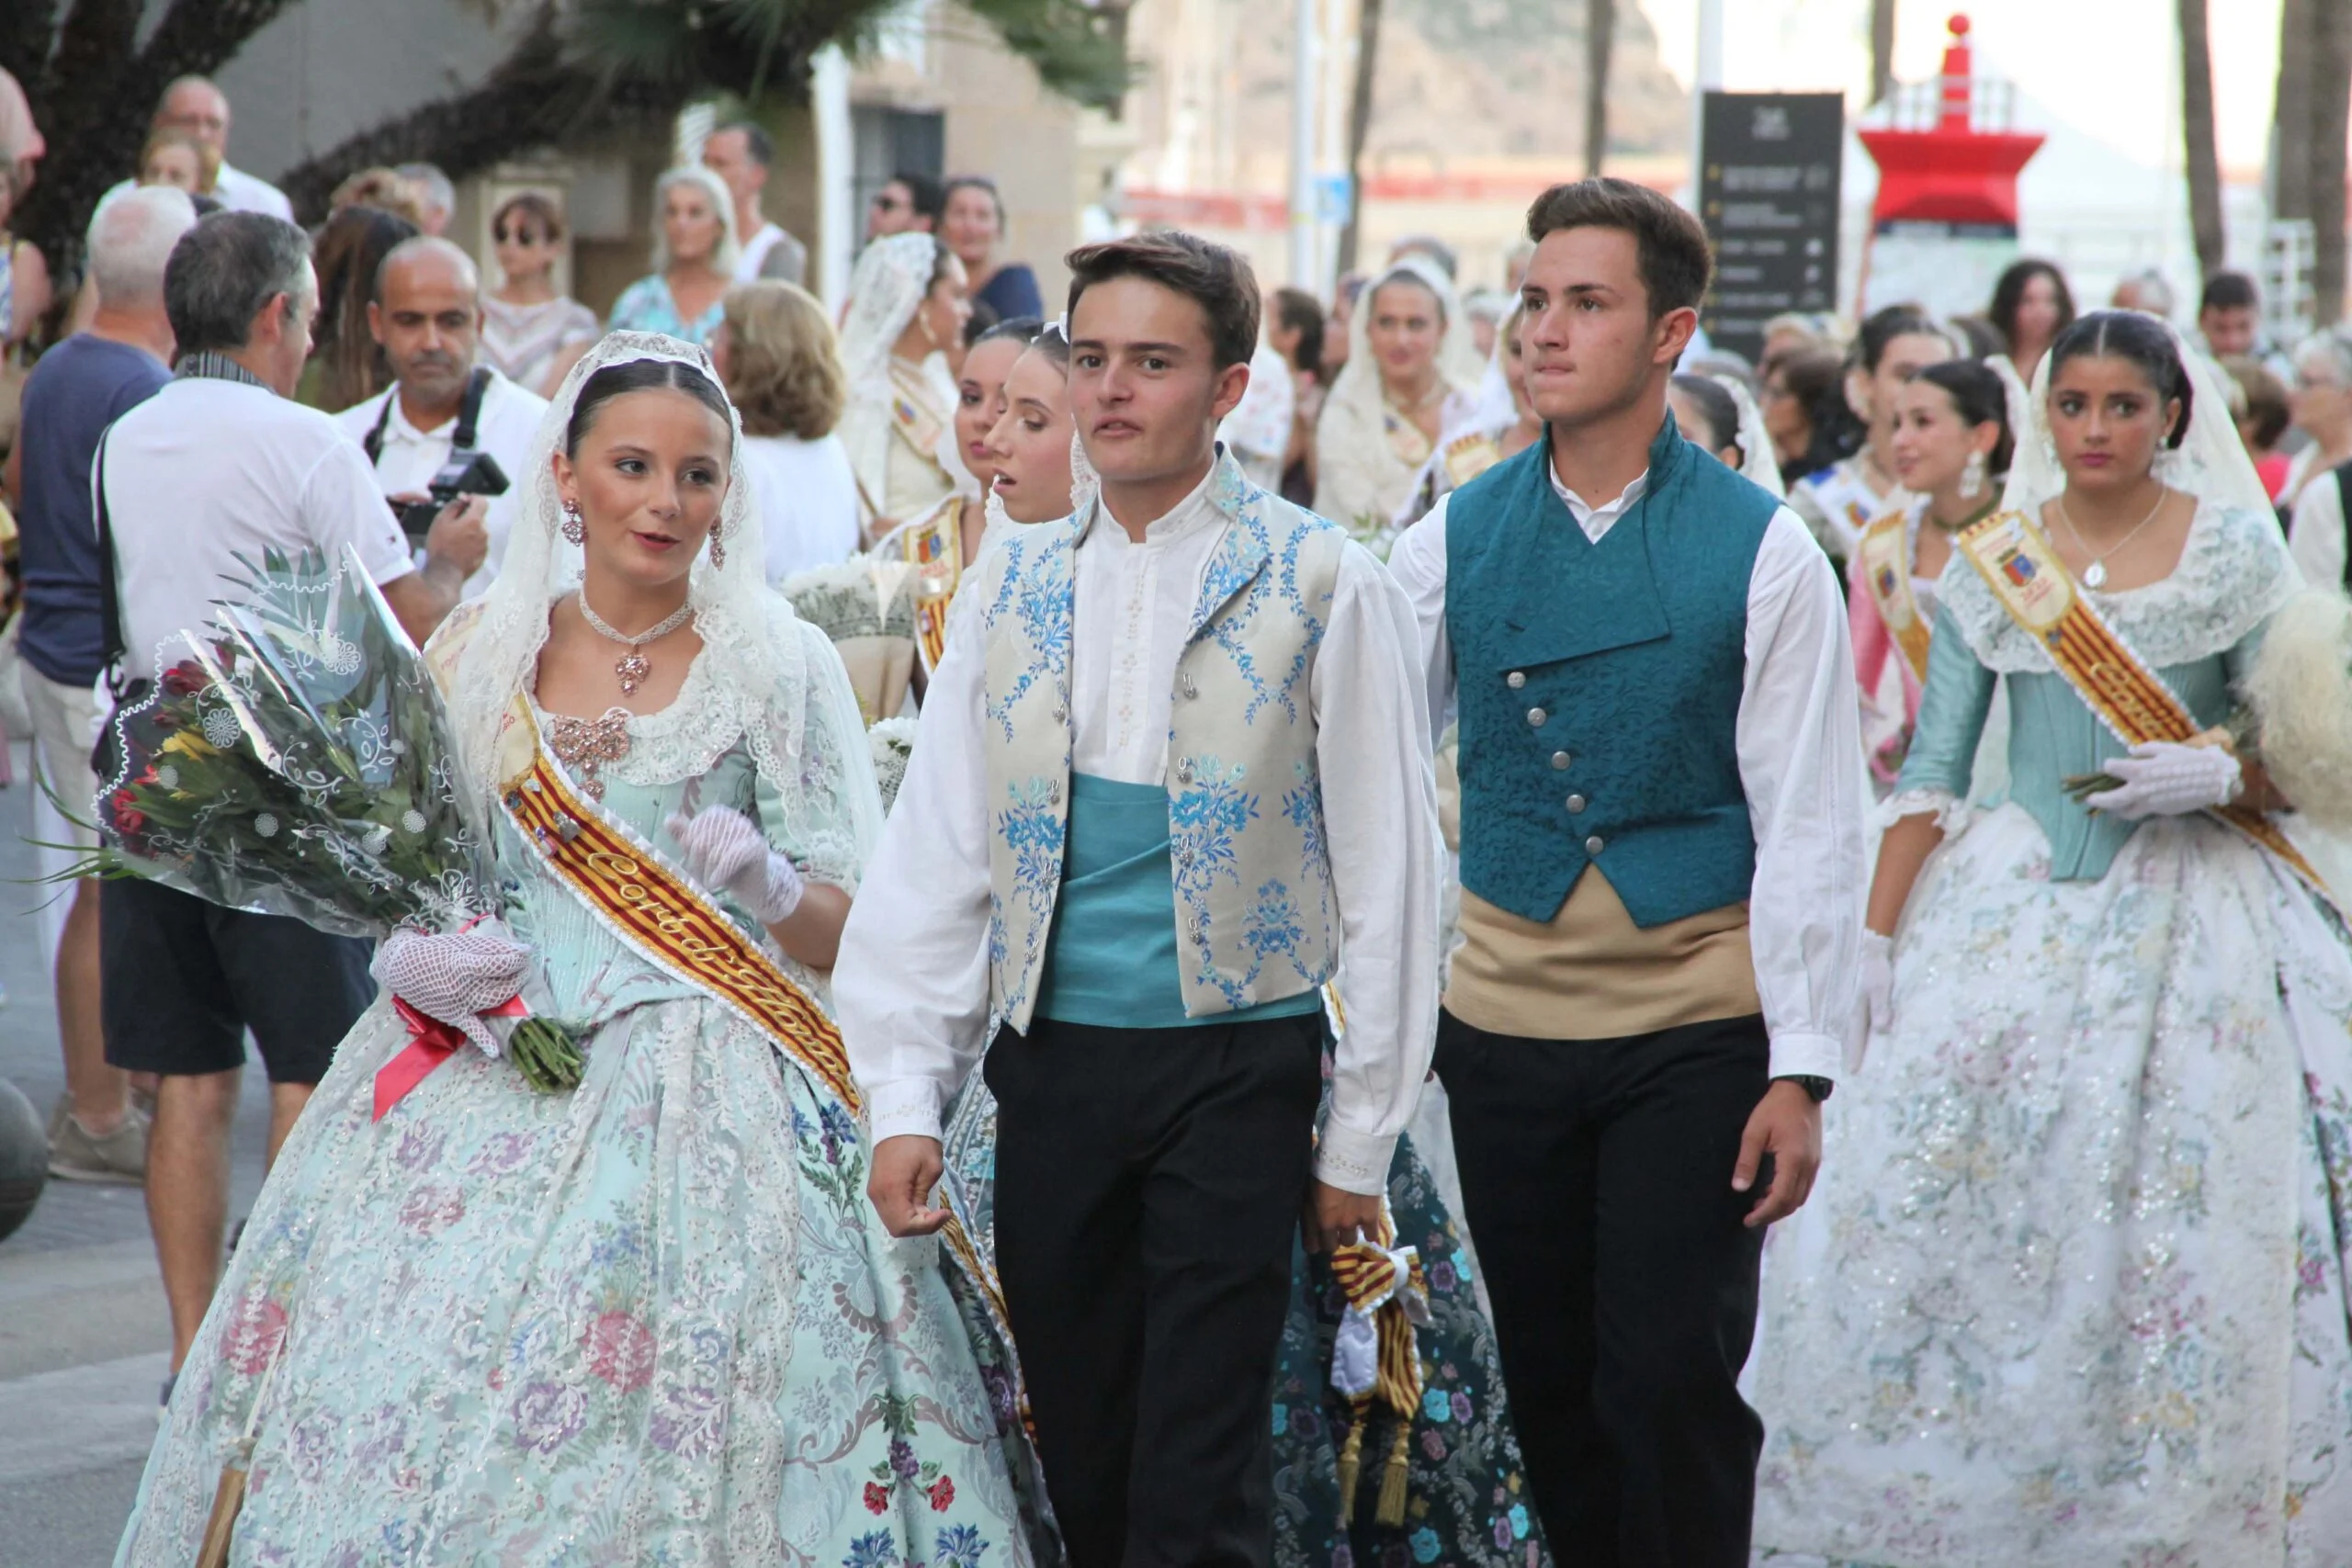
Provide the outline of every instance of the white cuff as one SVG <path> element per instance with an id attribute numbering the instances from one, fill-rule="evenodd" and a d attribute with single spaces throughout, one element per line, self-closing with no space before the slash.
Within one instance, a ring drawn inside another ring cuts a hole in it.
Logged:
<path id="1" fill-rule="evenodd" d="M 1907 817 L 1933 814 L 1937 826 L 1948 840 L 1957 838 L 1967 829 L 1973 815 L 1968 799 L 1940 788 L 1915 788 L 1895 793 L 1873 807 L 1871 825 L 1882 833 Z"/>
<path id="2" fill-rule="evenodd" d="M 1314 1171 L 1316 1179 L 1327 1185 L 1363 1196 L 1376 1196 L 1384 1194 L 1396 1140 L 1395 1135 L 1380 1136 L 1355 1132 L 1329 1117 L 1317 1145 Z"/>
<path id="3" fill-rule="evenodd" d="M 1844 1047 L 1840 1037 L 1826 1033 L 1789 1032 L 1772 1034 L 1770 1043 L 1769 1076 L 1773 1078 L 1792 1077 L 1818 1077 L 1834 1081 L 1843 1076 Z"/>
<path id="4" fill-rule="evenodd" d="M 915 1135 L 943 1141 L 940 1089 L 935 1081 L 926 1077 L 885 1081 L 867 1089 L 867 1112 L 870 1140 L 876 1145 L 892 1136 Z"/>

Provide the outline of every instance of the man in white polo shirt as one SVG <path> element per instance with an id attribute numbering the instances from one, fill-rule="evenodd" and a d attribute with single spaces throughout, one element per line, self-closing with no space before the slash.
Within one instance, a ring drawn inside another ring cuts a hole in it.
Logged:
<path id="1" fill-rule="evenodd" d="M 422 641 L 455 604 L 487 547 L 479 500 L 454 503 L 434 523 L 420 569 L 360 453 L 328 416 L 291 400 L 310 348 L 318 292 L 305 234 L 290 223 L 257 213 L 220 212 L 180 238 L 164 269 L 165 307 L 179 355 L 174 379 L 113 423 L 98 448 L 93 478 L 102 547 L 111 545 L 120 626 L 108 630 L 125 678 L 153 678 L 179 648 L 179 633 L 206 626 L 244 568 L 266 550 L 355 552 L 412 637 Z M 157 884 L 131 878 L 110 885 L 100 905 L 102 1022 L 107 1062 L 122 1070 L 162 1075 L 146 1173 L 147 1201 L 173 1324 L 175 1376 L 208 1305 L 218 1277 L 226 1219 L 229 1142 L 249 1028 L 272 1079 L 272 1156 L 345 1034 L 373 996 L 367 942 L 323 934 L 293 919 L 225 908 Z"/>
<path id="2" fill-rule="evenodd" d="M 227 161 L 226 149 L 232 123 L 231 105 L 219 87 L 208 78 L 190 74 L 175 80 L 166 89 L 151 120 L 151 130 L 179 130 L 207 145 L 220 158 L 215 187 L 208 195 L 230 210 L 265 213 L 291 222 L 293 214 L 288 198 L 274 185 L 232 167 Z M 109 189 L 101 199 L 101 208 L 135 186 L 135 180 L 126 179 Z"/>
<path id="3" fill-rule="evenodd" d="M 493 581 L 509 532 L 531 481 L 525 468 L 548 402 L 476 361 L 482 319 L 477 269 L 464 252 L 447 240 L 418 236 L 388 252 L 375 276 L 368 314 L 371 333 L 385 352 L 395 377 L 394 385 L 334 417 L 345 434 L 368 455 L 383 494 L 398 506 L 424 502 L 432 481 L 461 449 L 487 453 L 508 483 L 487 505 L 489 555 L 465 584 L 463 597 L 477 598 Z"/>

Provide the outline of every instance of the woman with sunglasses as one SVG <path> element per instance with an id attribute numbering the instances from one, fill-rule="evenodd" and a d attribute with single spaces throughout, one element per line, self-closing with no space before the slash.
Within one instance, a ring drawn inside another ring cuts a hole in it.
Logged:
<path id="1" fill-rule="evenodd" d="M 482 295 L 484 318 L 479 346 L 480 360 L 509 379 L 544 398 L 550 397 L 571 367 L 601 335 L 601 326 L 591 309 L 555 289 L 554 270 L 565 237 L 561 216 L 550 199 L 534 190 L 513 195 L 495 210 L 492 226 L 495 258 L 502 279 L 497 287 Z"/>

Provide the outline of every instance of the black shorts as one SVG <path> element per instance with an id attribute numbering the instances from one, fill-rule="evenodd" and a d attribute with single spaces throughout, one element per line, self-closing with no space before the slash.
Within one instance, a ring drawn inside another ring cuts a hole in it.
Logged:
<path id="1" fill-rule="evenodd" d="M 243 1033 L 252 1030 L 271 1082 L 314 1085 L 322 1077 L 340 1042 L 375 997 L 376 985 L 367 970 L 374 949 L 368 941 L 322 933 L 291 918 L 236 911 L 154 883 L 134 878 L 108 882 L 100 899 L 102 1020 L 107 1061 L 122 1070 L 193 1076 L 238 1068 L 244 1063 Z"/>

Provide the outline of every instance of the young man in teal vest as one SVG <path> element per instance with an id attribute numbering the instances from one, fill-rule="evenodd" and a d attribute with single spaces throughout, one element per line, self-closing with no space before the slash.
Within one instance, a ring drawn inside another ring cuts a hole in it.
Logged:
<path id="1" fill-rule="evenodd" d="M 1662 196 L 1622 180 L 1589 180 L 1550 190 L 1532 209 L 1521 358 L 1546 438 L 1459 490 L 1398 542 L 1391 565 L 1419 613 L 1433 723 L 1459 714 L 1462 915 L 1434 1062 L 1448 1094 L 1467 1221 L 1487 1276 L 1500 1358 L 1535 1502 L 1555 1548 L 1594 1568 L 1746 1568 L 1760 1425 L 1735 1387 L 1753 1334 L 1762 1227 L 1803 1203 L 1820 1157 L 1820 1120 L 1856 994 L 1862 880 L 1860 711 L 1842 598 L 1828 563 L 1794 513 L 1676 432 L 1666 393 L 1710 276 L 1708 243 L 1697 220 Z"/>
<path id="2" fill-rule="evenodd" d="M 894 1235 L 936 1231 L 942 1111 L 981 1055 L 997 1103 L 995 1253 L 1054 1510 L 1077 1568 L 1266 1563 L 1271 1552 L 1271 1388 L 1302 1210 L 1313 1246 L 1375 1228 L 1393 1147 L 1423 1080 L 1436 1016 L 1438 836 L 1412 611 L 1385 570 L 1340 530 L 1250 484 L 1214 433 L 1242 395 L 1257 335 L 1258 291 L 1246 263 L 1226 248 L 1175 233 L 1087 246 L 1070 255 L 1070 395 L 1077 432 L 1102 482 L 1068 520 L 1021 530 L 985 555 L 962 595 L 925 702 L 910 770 L 843 937 L 833 994 L 876 1145 L 868 1192 Z M 1323 982 L 1336 976 L 1349 1010 L 1318 1141 Z"/>

